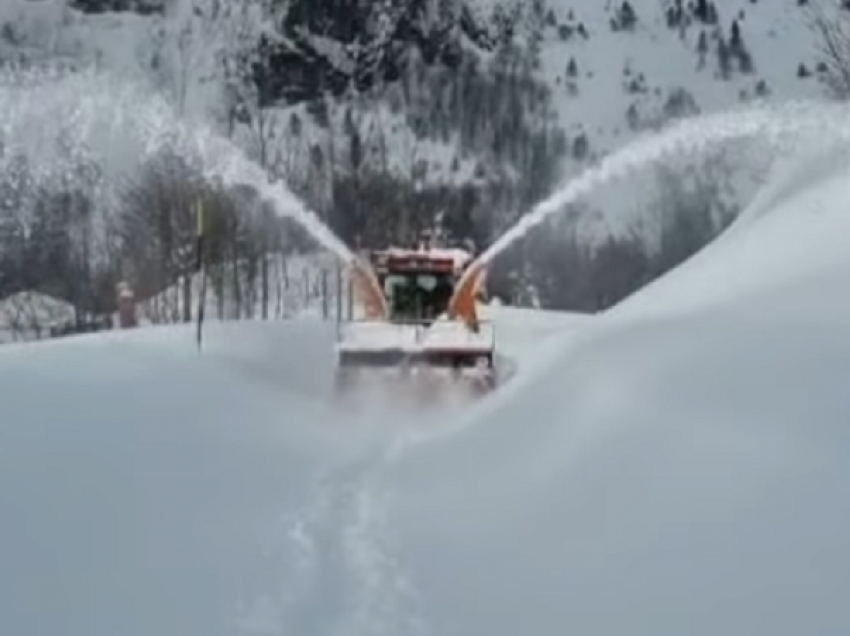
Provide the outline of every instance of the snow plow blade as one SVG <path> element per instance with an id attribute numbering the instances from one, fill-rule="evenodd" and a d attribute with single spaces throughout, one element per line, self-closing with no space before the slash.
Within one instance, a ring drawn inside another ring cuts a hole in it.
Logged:
<path id="1" fill-rule="evenodd" d="M 387 390 L 396 397 L 434 399 L 445 393 L 475 396 L 489 393 L 496 385 L 494 329 L 491 323 L 481 323 L 476 331 L 471 331 L 466 325 L 453 321 L 427 323 L 389 323 L 377 321 L 355 321 L 341 326 L 337 347 L 338 361 L 335 386 L 338 395 L 346 395 L 357 392 L 361 389 L 383 391 Z"/>

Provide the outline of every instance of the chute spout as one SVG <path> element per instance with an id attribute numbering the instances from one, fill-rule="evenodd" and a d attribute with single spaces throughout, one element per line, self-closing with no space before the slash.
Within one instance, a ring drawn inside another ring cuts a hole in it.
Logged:
<path id="1" fill-rule="evenodd" d="M 483 285 L 486 272 L 483 264 L 473 263 L 461 278 L 449 302 L 448 311 L 448 318 L 455 320 L 461 320 L 469 327 L 473 329 L 477 328 L 479 321 L 476 303 L 477 297 Z"/>
<path id="2" fill-rule="evenodd" d="M 379 281 L 371 264 L 356 257 L 350 264 L 353 292 L 364 312 L 366 319 L 375 320 L 389 320 L 389 308 Z"/>

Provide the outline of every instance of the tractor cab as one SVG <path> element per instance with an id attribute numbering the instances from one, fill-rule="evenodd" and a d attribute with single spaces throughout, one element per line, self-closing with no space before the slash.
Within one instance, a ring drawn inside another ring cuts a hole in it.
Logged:
<path id="1" fill-rule="evenodd" d="M 457 282 L 465 264 L 457 255 L 411 250 L 388 250 L 372 254 L 372 265 L 387 303 L 390 322 L 411 322 L 429 324 L 447 312 Z"/>

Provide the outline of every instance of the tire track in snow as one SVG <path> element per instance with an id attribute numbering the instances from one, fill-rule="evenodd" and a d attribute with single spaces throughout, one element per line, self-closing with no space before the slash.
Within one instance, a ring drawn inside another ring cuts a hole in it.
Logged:
<path id="1" fill-rule="evenodd" d="M 283 538 L 272 557 L 278 569 L 272 591 L 260 593 L 240 612 L 236 633 L 242 636 L 259 636 L 293 634 L 308 636 L 375 636 L 424 635 L 427 630 L 418 615 L 415 591 L 394 548 L 387 514 L 391 501 L 391 491 L 381 483 L 384 470 L 392 459 L 392 447 L 383 445 L 376 451 L 368 452 L 356 461 L 326 469 L 316 481 L 313 494 L 302 508 L 285 516 Z"/>

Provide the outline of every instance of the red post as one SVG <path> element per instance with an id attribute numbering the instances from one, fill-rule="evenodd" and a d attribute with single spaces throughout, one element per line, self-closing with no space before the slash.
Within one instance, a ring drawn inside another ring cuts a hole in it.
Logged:
<path id="1" fill-rule="evenodd" d="M 117 286 L 119 326 L 122 329 L 137 328 L 138 322 L 136 312 L 136 306 L 135 297 L 132 289 L 127 282 L 122 282 Z"/>

